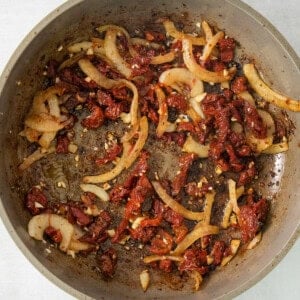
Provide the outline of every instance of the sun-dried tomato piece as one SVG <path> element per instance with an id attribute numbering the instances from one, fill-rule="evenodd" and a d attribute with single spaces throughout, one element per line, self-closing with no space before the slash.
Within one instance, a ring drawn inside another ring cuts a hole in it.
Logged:
<path id="1" fill-rule="evenodd" d="M 100 213 L 93 222 L 89 225 L 87 233 L 82 237 L 81 236 L 80 241 L 84 242 L 93 243 L 100 243 L 105 241 L 108 237 L 106 231 L 110 225 L 112 219 L 110 215 L 107 211 L 103 210 L 105 211 L 100 212 Z"/>
<path id="2" fill-rule="evenodd" d="M 171 224 L 174 225 L 180 225 L 182 224 L 184 219 L 183 216 L 176 212 L 170 208 L 167 208 L 164 213 L 163 216 L 164 220 L 165 220 Z"/>
<path id="3" fill-rule="evenodd" d="M 130 220 L 129 219 L 134 216 L 138 216 L 140 214 L 141 206 L 147 196 L 152 189 L 152 185 L 150 183 L 148 179 L 145 175 L 144 175 L 139 178 L 139 179 L 136 186 L 132 190 L 130 193 L 130 198 L 126 205 L 124 214 L 126 219 Z"/>
<path id="4" fill-rule="evenodd" d="M 247 169 L 241 172 L 239 176 L 238 185 L 239 186 L 247 184 L 253 180 L 256 174 L 256 170 L 255 165 L 254 163 L 250 163 L 250 164 Z"/>
<path id="5" fill-rule="evenodd" d="M 174 232 L 175 236 L 175 241 L 177 244 L 181 242 L 184 238 L 188 232 L 188 228 L 183 224 L 179 225 L 172 225 L 172 228 Z"/>
<path id="6" fill-rule="evenodd" d="M 32 215 L 36 215 L 47 209 L 48 201 L 42 190 L 36 187 L 33 187 L 28 193 L 25 200 L 25 205 Z"/>
<path id="7" fill-rule="evenodd" d="M 129 220 L 125 218 L 123 218 L 121 222 L 119 224 L 116 230 L 114 237 L 112 238 L 112 242 L 115 243 L 119 242 L 122 238 L 128 226 L 129 222 Z"/>
<path id="8" fill-rule="evenodd" d="M 221 262 L 224 256 L 225 248 L 226 250 L 226 245 L 224 241 L 216 241 L 213 246 L 211 253 L 211 255 L 214 259 L 214 265 L 219 265 Z"/>
<path id="9" fill-rule="evenodd" d="M 72 214 L 76 220 L 77 224 L 82 225 L 80 226 L 85 226 L 91 223 L 92 220 L 90 216 L 86 215 L 80 208 L 71 206 L 70 209 L 70 210 Z"/>
<path id="10" fill-rule="evenodd" d="M 96 129 L 100 127 L 104 122 L 105 117 L 103 112 L 101 108 L 97 105 L 92 102 L 93 101 L 88 101 L 88 106 L 91 112 L 91 114 L 83 120 L 82 119 L 81 125 L 89 129 Z"/>
<path id="11" fill-rule="evenodd" d="M 248 89 L 247 84 L 247 80 L 245 76 L 239 76 L 234 79 L 231 84 L 231 90 L 236 94 L 238 94 L 247 90 Z"/>
<path id="12" fill-rule="evenodd" d="M 184 260 L 180 263 L 179 268 L 180 271 L 190 271 L 194 270 L 199 272 L 202 275 L 206 274 L 209 270 L 208 266 L 206 265 L 207 261 L 207 257 L 206 259 L 207 254 L 206 250 L 196 249 L 189 249 L 185 251 L 184 256 L 183 255 Z"/>
<path id="13" fill-rule="evenodd" d="M 183 154 L 179 159 L 179 168 L 180 168 L 179 172 L 175 177 L 172 183 L 172 184 L 173 192 L 172 190 L 173 195 L 177 195 L 180 191 L 182 187 L 186 184 L 187 174 L 189 168 L 194 160 L 196 156 L 195 155 L 191 153 L 186 153 L 188 154 Z"/>
<path id="14" fill-rule="evenodd" d="M 70 143 L 70 141 L 67 135 L 58 135 L 57 138 L 56 153 L 59 153 L 64 154 L 68 153 L 68 147 Z"/>
<path id="15" fill-rule="evenodd" d="M 183 95 L 179 94 L 171 94 L 167 96 L 166 101 L 166 102 L 169 107 L 175 108 L 179 111 L 182 112 L 186 112 L 187 108 L 188 108 L 187 101 Z"/>
<path id="16" fill-rule="evenodd" d="M 112 147 L 107 150 L 105 155 L 103 158 L 99 158 L 95 160 L 96 164 L 99 166 L 106 164 L 116 159 L 116 158 L 122 151 L 122 145 L 115 143 Z"/>
<path id="17" fill-rule="evenodd" d="M 80 88 L 89 89 L 93 89 L 98 88 L 98 85 L 93 81 L 87 81 L 76 74 L 73 70 L 69 68 L 65 68 L 59 73 L 59 77 L 61 81 L 69 83 L 76 86 Z"/>
<path id="18" fill-rule="evenodd" d="M 218 43 L 220 51 L 220 53 L 221 61 L 225 62 L 229 62 L 233 60 L 234 56 L 235 44 L 235 40 L 232 38 L 222 38 L 224 39 L 220 39 Z"/>
<path id="19" fill-rule="evenodd" d="M 51 226 L 49 226 L 45 229 L 44 233 L 51 238 L 52 241 L 56 243 L 60 243 L 62 240 L 62 235 L 60 231 L 61 230 L 58 230 Z"/>
<path id="20" fill-rule="evenodd" d="M 161 42 L 166 40 L 166 38 L 165 34 L 162 33 L 157 31 L 151 31 L 147 30 L 149 31 L 145 31 L 145 36 L 146 40 L 150 41 L 151 42 L 155 41 L 156 42 Z"/>
<path id="21" fill-rule="evenodd" d="M 172 261 L 168 259 L 163 259 L 165 260 L 161 260 L 159 263 L 159 269 L 167 273 L 173 272 L 172 271 Z"/>
<path id="22" fill-rule="evenodd" d="M 135 240 L 139 241 L 145 244 L 146 243 L 150 241 L 154 236 L 156 232 L 156 228 L 154 227 L 145 227 L 139 226 L 137 229 L 133 230 L 134 229 L 129 229 L 131 237 Z"/>
<path id="23" fill-rule="evenodd" d="M 201 187 L 198 187 L 197 183 L 195 182 L 188 182 L 185 188 L 186 193 L 191 196 L 196 197 L 200 197 L 204 195 L 212 188 L 210 184 L 206 183 L 203 183 Z"/>
<path id="24" fill-rule="evenodd" d="M 267 128 L 259 114 L 255 106 L 251 105 L 248 101 L 245 101 L 244 104 L 245 126 L 246 125 L 249 130 L 253 133 L 255 137 L 262 139 L 262 138 L 266 138 L 267 134 Z"/>
<path id="25" fill-rule="evenodd" d="M 103 253 L 98 253 L 96 256 L 96 261 L 98 265 L 102 275 L 103 275 L 104 279 L 109 279 L 113 277 L 117 263 L 117 253 L 115 249 L 111 248 L 110 248 Z"/>
<path id="26" fill-rule="evenodd" d="M 136 183 L 137 179 L 144 174 L 145 174 L 149 167 L 148 164 L 149 153 L 145 151 L 142 151 L 132 171 L 127 177 L 126 181 L 121 185 L 117 185 L 111 190 L 109 194 L 110 196 L 110 200 L 113 202 L 119 203 L 120 201 L 130 194 L 130 192 Z"/>
<path id="27" fill-rule="evenodd" d="M 173 239 L 171 235 L 164 230 L 162 229 L 160 229 L 156 235 L 151 241 L 150 252 L 154 254 L 160 255 L 164 255 L 167 254 L 171 251 L 173 244 Z"/>
<path id="28" fill-rule="evenodd" d="M 182 147 L 184 144 L 186 140 L 186 136 L 185 133 L 181 132 L 166 132 L 162 135 L 161 139 L 167 144 L 173 142 L 179 146 L 180 147 Z"/>
<path id="29" fill-rule="evenodd" d="M 128 93 L 126 87 L 116 87 L 111 89 L 112 94 L 114 97 L 115 98 L 121 100 L 128 100 Z"/>
<path id="30" fill-rule="evenodd" d="M 266 199 L 262 198 L 257 202 L 249 203 L 240 207 L 239 224 L 241 229 L 242 237 L 243 242 L 245 243 L 253 239 L 255 236 L 261 229 L 263 225 L 266 221 L 269 210 L 269 205 Z"/>

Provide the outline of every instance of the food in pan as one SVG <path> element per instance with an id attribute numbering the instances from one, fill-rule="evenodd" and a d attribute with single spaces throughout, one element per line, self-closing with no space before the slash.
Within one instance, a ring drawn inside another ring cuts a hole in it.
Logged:
<path id="1" fill-rule="evenodd" d="M 145 292 L 151 283 L 151 271 L 156 270 L 194 278 L 194 288 L 198 290 L 204 277 L 217 268 L 226 266 L 240 249 L 251 250 L 261 241 L 271 202 L 256 192 L 254 185 L 259 176 L 257 161 L 261 155 L 273 155 L 288 150 L 289 123 L 284 114 L 276 114 L 269 108 L 273 106 L 293 111 L 300 111 L 299 102 L 272 90 L 264 81 L 251 61 L 241 64 L 235 56 L 236 41 L 203 20 L 200 35 L 181 32 L 171 20 L 163 19 L 161 31 L 146 30 L 133 37 L 121 26 L 105 25 L 97 28 L 98 36 L 68 46 L 68 57 L 60 63 L 54 60 L 49 61 L 44 74 L 47 86 L 35 96 L 24 122 L 24 129 L 21 133 L 31 144 L 33 150 L 18 167 L 25 177 L 28 171 L 43 174 L 28 192 L 24 203 L 33 216 L 28 225 L 29 235 L 38 240 L 48 239 L 62 251 L 70 255 L 94 255 L 99 270 L 105 279 L 111 279 L 118 270 L 118 254 L 120 247 L 134 248 L 141 252 L 144 269 L 139 275 L 142 287 Z M 65 159 L 72 160 L 79 175 L 75 180 L 67 169 L 72 166 L 60 164 Z M 57 197 L 53 189 L 66 190 Z M 69 195 L 75 189 L 81 192 Z M 44 177 L 50 179 L 45 184 Z"/>

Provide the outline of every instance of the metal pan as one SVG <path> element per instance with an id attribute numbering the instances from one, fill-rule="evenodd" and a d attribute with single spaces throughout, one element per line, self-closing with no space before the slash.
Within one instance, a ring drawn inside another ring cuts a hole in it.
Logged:
<path id="1" fill-rule="evenodd" d="M 289 248 L 296 237 L 299 226 L 300 204 L 297 200 L 300 195 L 300 186 L 290 178 L 299 178 L 300 172 L 296 167 L 299 162 L 299 148 L 297 144 L 299 132 L 292 139 L 290 151 L 286 154 L 280 154 L 264 163 L 264 168 L 260 175 L 267 184 L 260 191 L 266 196 L 273 197 L 272 206 L 272 217 L 266 229 L 263 240 L 257 249 L 243 254 L 235 258 L 235 263 L 213 274 L 200 292 L 192 294 L 189 289 L 178 289 L 180 282 L 176 286 L 156 283 L 146 294 L 142 293 L 136 276 L 131 276 L 140 266 L 123 267 L 124 272 L 111 282 L 99 282 L 101 278 L 86 266 L 90 263 L 84 259 L 74 260 L 55 250 L 51 256 L 45 255 L 44 245 L 29 238 L 26 229 L 29 216 L 23 209 L 22 198 L 30 181 L 20 180 L 16 168 L 23 150 L 18 134 L 22 127 L 22 121 L 29 107 L 34 92 L 40 88 L 42 83 L 38 76 L 44 63 L 55 53 L 59 45 L 85 38 L 91 34 L 95 24 L 113 23 L 124 25 L 132 32 L 142 25 L 153 26 L 153 21 L 160 16 L 172 15 L 184 22 L 187 30 L 194 24 L 203 18 L 225 29 L 227 33 L 239 41 L 242 47 L 238 55 L 246 54 L 255 59 L 267 78 L 271 80 L 275 87 L 294 97 L 299 97 L 300 93 L 299 81 L 300 75 L 298 57 L 271 25 L 240 1 L 195 1 L 147 1 L 77 1 L 67 3 L 50 15 L 33 30 L 18 49 L 9 63 L 0 80 L 0 119 L 1 131 L 0 164 L 3 171 L 0 176 L 1 196 L 1 217 L 18 246 L 36 267 L 52 281 L 78 298 L 132 299 L 137 298 L 175 298 L 196 299 L 231 298 L 249 287 L 266 274 L 276 264 Z M 297 129 L 300 124 L 300 115 L 289 114 Z M 22 79 L 22 85 L 16 87 L 15 82 Z"/>

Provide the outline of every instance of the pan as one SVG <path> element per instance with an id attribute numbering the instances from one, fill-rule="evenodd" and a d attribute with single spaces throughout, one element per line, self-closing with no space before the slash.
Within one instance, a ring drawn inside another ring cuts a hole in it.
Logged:
<path id="1" fill-rule="evenodd" d="M 54 250 L 51 256 L 45 254 L 45 246 L 30 239 L 26 230 L 29 217 L 23 208 L 21 200 L 30 183 L 30 179 L 20 180 L 16 169 L 23 150 L 18 134 L 21 130 L 24 117 L 29 108 L 32 97 L 35 91 L 41 88 L 42 83 L 38 76 L 41 71 L 41 65 L 49 59 L 59 46 L 74 40 L 74 32 L 76 32 L 76 39 L 81 40 L 87 37 L 95 24 L 99 24 L 99 15 L 101 15 L 101 24 L 112 23 L 125 24 L 130 33 L 141 24 L 152 25 L 155 18 L 172 14 L 184 21 L 187 29 L 203 18 L 216 24 L 238 40 L 243 47 L 240 56 L 245 48 L 248 55 L 256 60 L 267 78 L 272 78 L 274 86 L 292 96 L 297 97 L 300 93 L 297 84 L 299 77 L 299 59 L 280 36 L 272 34 L 273 28 L 243 4 L 237 1 L 185 1 L 184 3 L 167 1 L 149 3 L 145 1 L 134 2 L 120 1 L 72 1 L 72 3 L 67 3 L 43 21 L 25 40 L 9 63 L 1 78 L 1 127 L 3 131 L 1 137 L 1 166 L 3 171 L 1 175 L 1 215 L 13 238 L 25 254 L 38 269 L 58 285 L 78 298 L 105 298 L 114 299 L 126 298 L 130 299 L 143 297 L 148 298 L 183 298 L 189 299 L 198 298 L 230 298 L 250 286 L 269 271 L 294 241 L 299 223 L 299 204 L 296 200 L 300 193 L 299 188 L 290 178 L 299 178 L 299 170 L 296 169 L 299 150 L 297 144 L 298 134 L 292 139 L 290 151 L 266 162 L 265 169 L 261 174 L 268 184 L 261 192 L 274 199 L 272 203 L 272 217 L 266 229 L 263 241 L 255 251 L 241 255 L 235 259 L 235 264 L 231 264 L 224 270 L 215 272 L 199 293 L 191 294 L 190 290 L 182 289 L 175 291 L 171 287 L 158 284 L 144 295 L 138 287 L 138 283 L 131 275 L 138 270 L 136 266 L 128 269 L 120 267 L 125 271 L 112 282 L 99 282 L 99 276 L 90 270 L 88 261 L 81 259 L 75 261 L 59 252 Z M 289 116 L 295 126 L 299 127 L 299 116 L 291 113 Z M 243 17 L 243 31 L 236 15 Z M 16 87 L 15 83 L 21 79 L 23 84 Z M 279 73 L 283 75 L 278 78 L 271 75 Z M 274 65 L 274 61 L 285 62 Z M 128 292 L 124 296 L 124 287 Z M 271 173 L 277 175 L 272 177 Z"/>

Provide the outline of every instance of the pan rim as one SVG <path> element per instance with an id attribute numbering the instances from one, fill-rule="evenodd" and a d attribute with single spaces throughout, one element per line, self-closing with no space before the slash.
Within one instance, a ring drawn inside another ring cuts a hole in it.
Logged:
<path id="1" fill-rule="evenodd" d="M 36 269 L 48 279 L 60 288 L 75 297 L 81 299 L 94 299 L 75 289 L 56 276 L 50 271 L 44 267 L 23 242 L 15 230 L 9 218 L 0 196 L 0 216 L 6 228 L 14 242 L 24 255 Z M 84 2 L 86 0 L 76 0 L 72 1 L 68 1 L 57 8 L 40 21 L 21 42 L 12 55 L 5 67 L 0 78 L 0 96 L 2 95 L 7 79 L 11 71 L 14 67 L 19 58 L 39 32 L 40 32 L 59 16 L 71 8 Z M 266 265 L 255 275 L 247 280 L 241 285 L 224 295 L 219 297 L 219 299 L 230 299 L 240 294 L 254 285 L 268 274 L 283 258 L 291 248 L 299 236 L 300 234 L 300 223 L 298 220 L 298 224 L 288 239 L 286 244 L 272 260 Z M 264 25 L 265 29 L 277 40 L 278 44 L 286 50 L 289 55 L 291 60 L 299 71 L 300 67 L 300 61 L 297 54 L 279 31 L 264 17 L 247 4 L 239 0 L 225 0 L 225 1 L 241 10 L 257 22 Z"/>

